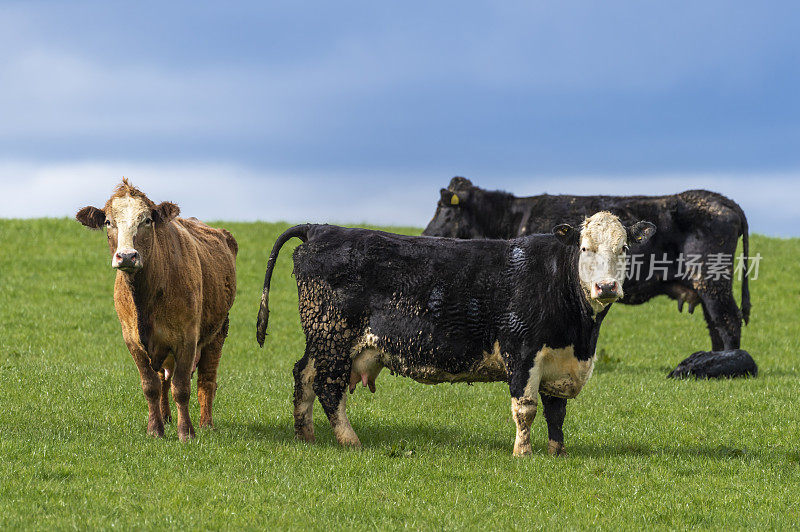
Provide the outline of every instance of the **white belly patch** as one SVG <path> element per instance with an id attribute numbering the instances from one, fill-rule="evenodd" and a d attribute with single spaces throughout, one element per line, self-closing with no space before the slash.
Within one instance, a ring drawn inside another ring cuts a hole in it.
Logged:
<path id="1" fill-rule="evenodd" d="M 570 346 L 563 348 L 553 349 L 546 346 L 536 355 L 535 364 L 540 366 L 540 376 L 539 391 L 547 395 L 562 398 L 573 398 L 577 396 L 592 375 L 594 364 L 594 356 L 587 360 L 581 361 L 574 356 L 574 347 Z"/>

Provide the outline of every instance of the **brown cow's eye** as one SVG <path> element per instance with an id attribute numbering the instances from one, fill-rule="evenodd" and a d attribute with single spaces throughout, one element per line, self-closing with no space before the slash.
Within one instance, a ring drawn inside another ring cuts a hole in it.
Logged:
<path id="1" fill-rule="evenodd" d="M 582 252 L 586 252 L 587 250 L 587 248 L 586 247 L 582 247 L 581 250 Z"/>
<path id="2" fill-rule="evenodd" d="M 112 225 L 110 220 L 106 220 L 105 223 L 105 224 L 107 227 L 111 227 L 111 225 Z"/>
<path id="3" fill-rule="evenodd" d="M 150 218 L 148 218 L 144 220 L 144 223 L 146 226 L 151 224 L 152 223 L 152 219 Z"/>

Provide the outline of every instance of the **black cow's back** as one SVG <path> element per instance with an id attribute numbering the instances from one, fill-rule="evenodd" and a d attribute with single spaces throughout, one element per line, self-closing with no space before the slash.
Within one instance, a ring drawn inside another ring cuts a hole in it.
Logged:
<path id="1" fill-rule="evenodd" d="M 499 340 L 506 348 L 519 349 L 525 336 L 547 336 L 551 347 L 591 343 L 588 335 L 585 342 L 576 341 L 576 323 L 587 313 L 578 300 L 577 280 L 571 275 L 576 257 L 552 235 L 535 235 L 510 241 L 492 240 L 464 240 L 428 237 L 412 237 L 361 229 L 352 229 L 333 226 L 313 226 L 308 232 L 308 240 L 294 251 L 295 273 L 298 283 L 323 282 L 331 291 L 350 328 L 368 330 L 384 341 L 383 351 L 400 355 L 411 365 L 427 360 L 452 373 L 464 372 Z"/>

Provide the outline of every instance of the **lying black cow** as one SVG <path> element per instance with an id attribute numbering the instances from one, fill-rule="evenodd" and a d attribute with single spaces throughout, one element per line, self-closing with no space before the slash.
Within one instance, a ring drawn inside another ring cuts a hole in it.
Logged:
<path id="1" fill-rule="evenodd" d="M 600 325 L 611 303 L 621 296 L 627 245 L 645 242 L 656 228 L 644 221 L 626 228 L 610 213 L 601 212 L 586 220 L 579 231 L 566 224 L 554 228 L 554 234 L 534 235 L 513 240 L 463 240 L 403 236 L 375 231 L 323 225 L 301 225 L 289 229 L 278 238 L 269 257 L 257 327 L 257 341 L 263 346 L 267 326 L 269 285 L 275 261 L 282 245 L 293 236 L 304 241 L 294 252 L 294 271 L 298 285 L 300 317 L 306 337 L 306 353 L 295 365 L 294 419 L 297 438 L 313 442 L 312 406 L 318 396 L 340 445 L 361 445 L 345 414 L 346 390 L 361 382 L 374 391 L 375 378 L 384 367 L 423 383 L 508 381 L 517 430 L 514 455 L 531 454 L 529 432 L 537 407 L 537 393 L 541 394 L 552 454 L 563 454 L 563 425 L 567 398 L 576 397 L 591 374 Z"/>
<path id="2" fill-rule="evenodd" d="M 742 319 L 748 324 L 751 305 L 747 277 L 743 277 L 741 314 L 733 296 L 733 261 L 739 236 L 743 236 L 744 271 L 747 271 L 749 248 L 747 219 L 738 204 L 722 195 L 704 190 L 695 190 L 667 196 L 588 196 L 544 195 L 518 198 L 506 192 L 482 190 L 463 177 L 454 177 L 442 194 L 435 214 L 422 235 L 474 239 L 479 238 L 506 239 L 549 230 L 560 222 L 579 223 L 587 215 L 603 210 L 611 212 L 626 224 L 638 220 L 651 220 L 658 228 L 658 234 L 638 251 L 644 256 L 637 260 L 639 275 L 625 280 L 625 297 L 620 303 L 639 304 L 661 294 L 677 300 L 680 311 L 686 302 L 690 313 L 700 303 L 709 329 L 713 351 L 739 349 Z M 700 255 L 706 269 L 697 269 L 685 260 Z M 710 262 L 717 261 L 718 254 L 727 257 L 727 265 L 718 260 L 711 277 L 707 275 Z"/>

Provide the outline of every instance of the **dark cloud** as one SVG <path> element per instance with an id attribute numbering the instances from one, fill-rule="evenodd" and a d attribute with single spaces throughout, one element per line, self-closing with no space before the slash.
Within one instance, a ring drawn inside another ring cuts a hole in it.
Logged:
<path id="1" fill-rule="evenodd" d="M 728 2 L 631 3 L 627 2 L 428 2 L 246 3 L 209 5 L 193 2 L 100 3 L 12 2 L 0 8 L 0 160 L 50 167 L 80 161 L 127 161 L 142 165 L 186 165 L 207 161 L 244 166 L 255 175 L 358 175 L 374 183 L 398 178 L 423 188 L 433 176 L 472 175 L 513 188 L 565 176 L 687 175 L 677 188 L 692 188 L 697 175 L 794 175 L 800 166 L 799 50 L 800 21 L 791 2 L 734 5 Z M 631 192 L 648 193 L 652 186 L 640 181 Z M 557 192 L 579 192 L 568 179 Z"/>

